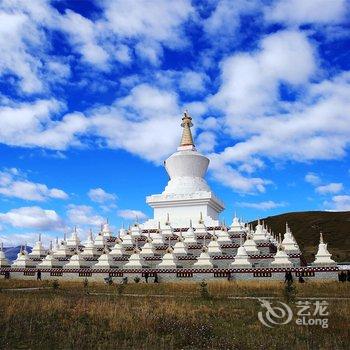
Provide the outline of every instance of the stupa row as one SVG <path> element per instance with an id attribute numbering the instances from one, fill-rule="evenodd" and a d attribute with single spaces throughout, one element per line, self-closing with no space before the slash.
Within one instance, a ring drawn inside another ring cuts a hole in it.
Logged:
<path id="1" fill-rule="evenodd" d="M 191 132 L 192 118 L 185 112 L 182 119 L 183 132 L 180 144 L 176 151 L 163 162 L 170 179 L 163 192 L 146 197 L 146 201 L 154 210 L 154 217 L 142 223 L 136 223 L 127 230 L 123 228 L 114 236 L 107 221 L 95 238 L 90 231 L 87 241 L 82 244 L 75 229 L 68 239 L 57 240 L 49 249 L 44 249 L 40 238 L 29 255 L 24 247 L 10 267 L 2 251 L 0 255 L 0 274 L 4 274 L 5 268 L 18 276 L 35 276 L 38 270 L 44 271 L 46 277 L 94 277 L 99 278 L 103 276 L 121 277 L 128 274 L 163 274 L 164 279 L 183 278 L 209 278 L 231 277 L 234 273 L 236 278 L 280 278 L 287 269 L 291 269 L 297 274 L 302 272 L 318 278 L 333 278 L 337 269 L 336 263 L 332 260 L 321 235 L 319 247 L 313 266 L 304 267 L 300 249 L 288 225 L 283 235 L 275 235 L 260 221 L 254 229 L 235 216 L 229 227 L 219 221 L 219 215 L 224 209 L 224 203 L 213 193 L 205 179 L 205 175 L 209 164 L 209 159 L 196 150 Z"/>

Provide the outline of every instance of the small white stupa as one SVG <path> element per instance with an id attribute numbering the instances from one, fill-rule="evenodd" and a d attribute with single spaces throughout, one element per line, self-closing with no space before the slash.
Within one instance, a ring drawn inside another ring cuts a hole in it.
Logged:
<path id="1" fill-rule="evenodd" d="M 188 252 L 186 244 L 184 243 L 184 239 L 182 235 L 182 231 L 180 230 L 178 238 L 178 240 L 174 246 L 173 249 L 173 254 L 178 257 L 179 256 L 187 256 L 188 254 Z"/>
<path id="2" fill-rule="evenodd" d="M 218 239 L 215 233 L 214 231 L 211 237 L 211 240 L 208 245 L 208 254 L 211 256 L 218 255 L 222 255 L 222 251 L 219 242 L 218 244 Z"/>
<path id="3" fill-rule="evenodd" d="M 243 245 L 248 255 L 259 255 L 260 253 L 259 248 L 258 250 L 256 242 L 252 239 L 253 232 L 249 230 L 251 232 L 247 233 L 247 238 L 245 241 Z"/>
<path id="4" fill-rule="evenodd" d="M 132 248 L 134 245 L 130 230 L 128 230 L 126 236 L 125 234 L 121 243 L 122 247 L 125 248 Z"/>
<path id="5" fill-rule="evenodd" d="M 56 252 L 54 252 L 54 256 L 57 258 L 64 258 L 71 257 L 72 253 L 70 249 L 71 248 L 68 248 L 66 240 L 66 236 L 64 233 L 64 238 L 60 243 L 58 248 Z"/>
<path id="6" fill-rule="evenodd" d="M 292 267 L 293 265 L 293 263 L 292 263 L 284 249 L 284 247 L 281 242 L 281 234 L 279 234 L 279 243 L 277 252 L 274 257 L 274 259 L 271 263 L 271 266 L 274 267 Z"/>
<path id="7" fill-rule="evenodd" d="M 158 228 L 156 232 L 151 234 L 151 237 L 153 241 L 153 245 L 156 246 L 163 246 L 165 244 L 160 223 L 158 220 Z"/>
<path id="8" fill-rule="evenodd" d="M 138 222 L 137 222 L 133 225 L 132 226 L 130 230 L 130 234 L 132 238 L 136 238 L 141 237 L 142 233 L 142 230 Z"/>
<path id="9" fill-rule="evenodd" d="M 111 253 L 110 251 L 110 256 L 115 257 L 121 257 L 125 255 L 126 253 L 125 249 L 122 245 L 121 243 L 116 243 L 112 248 Z"/>
<path id="10" fill-rule="evenodd" d="M 144 261 L 140 254 L 140 249 L 136 246 L 134 250 L 133 254 L 130 255 L 129 260 L 124 266 L 124 268 L 137 269 L 141 269 L 144 265 Z"/>
<path id="11" fill-rule="evenodd" d="M 46 249 L 43 247 L 41 238 L 41 234 L 39 232 L 38 240 L 35 244 L 33 248 L 31 253 L 29 253 L 29 257 L 32 258 L 42 258 L 46 256 L 47 254 Z"/>
<path id="12" fill-rule="evenodd" d="M 268 241 L 267 240 L 267 239 L 264 227 L 261 223 L 259 218 L 257 226 L 255 227 L 255 231 L 253 236 L 253 240 L 259 243 Z"/>
<path id="13" fill-rule="evenodd" d="M 234 233 L 238 234 L 244 231 L 243 227 L 239 219 L 235 213 L 232 223 L 228 232 L 230 233 Z"/>
<path id="14" fill-rule="evenodd" d="M 231 263 L 231 267 L 238 268 L 250 268 L 253 266 L 252 265 L 249 259 L 249 256 L 243 244 L 243 241 L 242 234 L 240 234 L 240 246 L 237 251 L 234 261 Z"/>
<path id="15" fill-rule="evenodd" d="M 207 228 L 205 224 L 203 219 L 203 215 L 201 211 L 200 213 L 200 216 L 197 225 L 195 227 L 195 235 L 196 237 L 201 236 L 205 236 L 207 233 Z"/>
<path id="16" fill-rule="evenodd" d="M 206 246 L 205 239 L 203 244 L 202 251 L 199 257 L 197 257 L 197 261 L 194 263 L 193 267 L 196 268 L 213 268 L 213 263 L 211 258 L 209 254 L 208 253 L 208 249 Z"/>
<path id="17" fill-rule="evenodd" d="M 88 238 L 84 246 L 84 249 L 82 253 L 81 254 L 84 258 L 87 257 L 94 257 L 100 255 L 95 245 L 95 243 L 93 237 L 92 230 L 90 229 L 89 233 Z"/>
<path id="18" fill-rule="evenodd" d="M 300 251 L 299 247 L 296 242 L 288 225 L 288 223 L 286 223 L 286 230 L 282 243 L 287 254 L 296 254 L 300 253 Z"/>
<path id="19" fill-rule="evenodd" d="M 94 244 L 97 249 L 99 249 L 104 248 L 106 243 L 107 237 L 108 236 L 104 236 L 102 230 L 103 230 L 103 226 L 102 224 L 101 230 L 96 236 L 94 240 Z"/>
<path id="20" fill-rule="evenodd" d="M 106 222 L 102 225 L 101 229 L 101 233 L 103 237 L 109 238 L 112 237 L 112 232 L 110 228 L 108 218 L 107 218 Z"/>
<path id="21" fill-rule="evenodd" d="M 187 231 L 183 233 L 184 241 L 184 242 L 187 246 L 192 245 L 196 245 L 197 243 L 197 242 L 194 230 L 192 224 L 192 220 L 190 220 L 190 225 Z"/>
<path id="22" fill-rule="evenodd" d="M 143 246 L 141 251 L 140 254 L 143 257 L 151 257 L 155 255 L 155 246 L 154 246 L 152 238 L 150 237 L 150 233 L 148 233 L 148 236 L 146 242 Z"/>
<path id="23" fill-rule="evenodd" d="M 166 221 L 164 226 L 162 226 L 161 231 L 162 236 L 166 239 L 173 236 L 173 229 L 171 224 L 170 219 L 169 213 L 167 213 Z"/>
<path id="24" fill-rule="evenodd" d="M 216 235 L 218 238 L 217 237 L 217 242 L 221 245 L 227 244 L 231 244 L 232 242 L 232 241 L 225 225 L 222 225 L 222 226 L 221 230 L 217 231 Z"/>
<path id="25" fill-rule="evenodd" d="M 38 264 L 37 268 L 55 268 L 62 267 L 63 265 L 63 263 L 58 260 L 58 259 L 54 257 L 53 252 L 52 242 L 50 242 L 50 247 L 47 255 L 46 256 L 43 260 L 43 261 Z"/>
<path id="26" fill-rule="evenodd" d="M 7 267 L 11 266 L 10 265 L 10 264 L 7 258 L 6 257 L 6 256 L 3 249 L 3 242 L 1 242 L 0 247 L 0 268 Z"/>
<path id="27" fill-rule="evenodd" d="M 164 269 L 172 268 L 176 268 L 176 262 L 177 260 L 175 255 L 174 255 L 172 247 L 169 244 L 169 247 L 167 249 L 165 254 L 163 255 L 162 260 L 158 265 L 158 268 L 166 268 Z"/>
<path id="28" fill-rule="evenodd" d="M 88 262 L 83 258 L 79 250 L 78 246 L 76 246 L 75 254 L 73 255 L 72 256 L 67 264 L 65 264 L 64 268 L 75 269 L 82 268 L 86 268 L 90 266 Z"/>
<path id="29" fill-rule="evenodd" d="M 67 240 L 67 247 L 70 248 L 75 248 L 80 245 L 80 238 L 78 236 L 77 229 L 75 226 L 74 229 L 72 233 L 70 238 L 68 239 Z"/>
<path id="30" fill-rule="evenodd" d="M 102 255 L 98 258 L 98 262 L 92 267 L 95 268 L 111 268 L 115 266 L 115 262 L 113 258 L 110 254 L 110 252 L 108 248 L 106 246 L 105 248 Z"/>
<path id="31" fill-rule="evenodd" d="M 320 232 L 320 240 L 317 253 L 315 257 L 315 262 L 314 260 L 313 265 L 322 266 L 330 266 L 337 265 L 335 261 L 331 259 L 331 255 L 328 250 L 327 247 L 327 243 L 324 243 L 323 236 L 322 232 Z"/>
<path id="32" fill-rule="evenodd" d="M 35 267 L 36 263 L 31 260 L 25 247 L 24 250 L 21 245 L 20 251 L 17 256 L 17 259 L 13 262 L 12 267 L 17 268 L 26 268 Z"/>
<path id="33" fill-rule="evenodd" d="M 59 241 L 57 236 L 53 245 L 52 252 L 54 253 L 58 251 L 59 247 Z"/>
<path id="34" fill-rule="evenodd" d="M 123 238 L 127 233 L 127 231 L 124 227 L 124 222 L 123 224 L 119 231 L 119 238 L 123 239 Z"/>

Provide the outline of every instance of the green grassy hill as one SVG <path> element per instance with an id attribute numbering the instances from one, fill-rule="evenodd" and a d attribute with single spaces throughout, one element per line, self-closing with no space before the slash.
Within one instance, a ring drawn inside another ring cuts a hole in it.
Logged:
<path id="1" fill-rule="evenodd" d="M 285 233 L 285 224 L 287 221 L 307 261 L 311 263 L 314 259 L 314 255 L 317 251 L 317 247 L 319 242 L 319 231 L 323 232 L 324 239 L 328 246 L 330 253 L 333 254 L 333 258 L 338 262 L 350 261 L 350 211 L 344 212 L 334 212 L 311 211 L 307 212 L 297 212 L 287 213 L 279 215 L 267 217 L 262 219 L 272 229 L 274 233 Z M 251 222 L 255 226 L 257 221 Z"/>

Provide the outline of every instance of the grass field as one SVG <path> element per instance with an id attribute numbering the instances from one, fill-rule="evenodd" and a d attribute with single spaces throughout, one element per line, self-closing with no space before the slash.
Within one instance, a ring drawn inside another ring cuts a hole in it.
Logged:
<path id="1" fill-rule="evenodd" d="M 61 282 L 58 289 L 52 288 L 52 282 L 0 280 L 0 349 L 7 349 L 147 349 L 348 349 L 349 340 L 350 300 L 328 300 L 329 328 L 318 326 L 299 326 L 293 321 L 285 325 L 278 325 L 270 329 L 260 323 L 256 314 L 263 309 L 257 299 L 243 299 L 243 297 L 275 297 L 282 301 L 284 297 L 284 284 L 280 282 L 214 282 L 202 287 L 194 283 L 143 284 L 112 285 L 73 283 Z M 315 282 L 296 285 L 296 297 L 340 298 L 349 296 L 350 283 L 326 282 Z M 7 291 L 7 288 L 43 287 L 45 289 L 30 291 Z M 292 310 L 296 310 L 296 305 L 291 303 Z M 242 297 L 242 299 L 230 299 L 230 297 Z"/>

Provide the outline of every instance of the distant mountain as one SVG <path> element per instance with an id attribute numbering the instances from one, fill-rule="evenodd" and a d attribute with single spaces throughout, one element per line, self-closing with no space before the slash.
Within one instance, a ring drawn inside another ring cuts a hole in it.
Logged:
<path id="1" fill-rule="evenodd" d="M 18 254 L 21 248 L 21 246 L 18 246 L 14 247 L 4 247 L 4 251 L 5 255 L 9 261 L 13 261 L 16 260 Z M 29 254 L 32 250 L 32 248 L 28 246 L 26 247 L 27 251 Z"/>
<path id="2" fill-rule="evenodd" d="M 319 240 L 319 234 L 322 230 L 325 242 L 328 243 L 328 248 L 334 259 L 338 262 L 350 262 L 350 211 L 344 212 L 334 212 L 311 211 L 307 212 L 295 212 L 272 216 L 261 219 L 270 227 L 274 233 L 285 233 L 285 224 L 287 221 L 307 261 L 312 262 L 317 251 Z M 251 222 L 255 226 L 257 221 Z"/>

